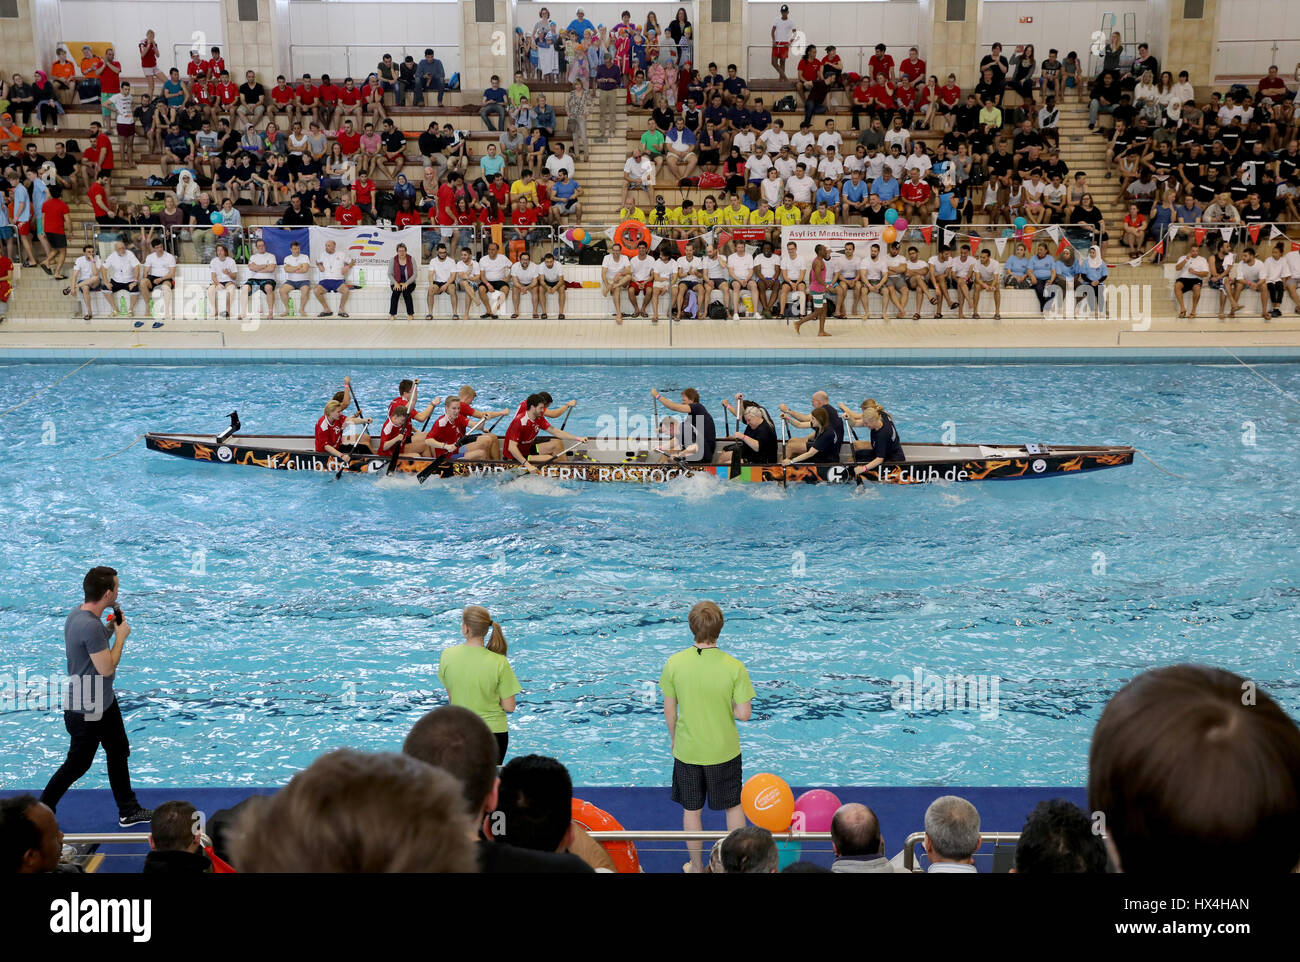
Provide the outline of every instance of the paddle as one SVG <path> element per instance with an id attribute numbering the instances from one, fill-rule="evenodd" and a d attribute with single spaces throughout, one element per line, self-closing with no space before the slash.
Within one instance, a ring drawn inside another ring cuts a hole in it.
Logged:
<path id="1" fill-rule="evenodd" d="M 849 431 L 854 442 L 857 442 L 859 439 L 854 428 L 853 423 L 847 411 L 844 416 L 843 420 Z M 856 453 L 854 453 L 854 461 L 855 469 L 849 472 L 855 480 L 857 486 L 862 486 L 863 483 L 862 476 L 856 472 Z M 853 450 L 851 445 L 851 451 Z"/>
<path id="2" fill-rule="evenodd" d="M 565 414 L 560 427 L 560 430 L 565 430 L 567 423 L 569 417 L 573 409 L 572 407 L 569 407 Z"/>
<path id="3" fill-rule="evenodd" d="M 450 450 L 445 450 L 439 455 L 417 475 L 417 479 L 421 485 L 439 469 L 440 465 L 453 453 L 458 449 L 468 434 L 482 426 L 486 419 L 486 415 L 473 426 L 467 425 Z"/>
<path id="4" fill-rule="evenodd" d="M 365 432 L 363 429 L 357 436 L 346 456 L 349 460 L 355 453 Z M 350 462 L 346 459 L 335 475 L 334 480 L 338 480 L 347 468 Z M 353 399 L 358 418 L 364 417 L 359 405 L 359 400 L 353 392 Z M 364 423 L 368 425 L 371 421 L 367 420 Z M 350 378 L 348 386 L 350 391 Z"/>
<path id="5" fill-rule="evenodd" d="M 241 425 L 237 411 L 232 411 L 228 416 L 230 420 L 230 427 L 215 437 L 215 442 L 220 445 L 225 443 L 232 435 L 240 429 Z"/>

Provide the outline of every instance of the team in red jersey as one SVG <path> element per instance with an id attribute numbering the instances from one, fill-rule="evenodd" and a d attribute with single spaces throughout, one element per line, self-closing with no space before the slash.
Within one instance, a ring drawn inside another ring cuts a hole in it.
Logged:
<path id="1" fill-rule="evenodd" d="M 450 460 L 486 460 L 491 458 L 493 448 L 491 435 L 479 435 L 471 442 L 466 438 L 477 427 L 482 427 L 487 415 L 481 415 L 472 427 L 470 417 L 464 413 L 460 397 L 450 396 L 446 399 L 444 413 L 434 421 L 429 430 L 429 445 L 431 452 L 436 455 L 446 454 Z"/>
<path id="2" fill-rule="evenodd" d="M 344 389 L 336 393 L 325 406 L 324 415 L 316 424 L 315 433 L 315 447 L 317 452 L 327 453 L 347 459 L 354 446 L 351 442 L 344 443 L 342 439 L 346 425 L 351 424 L 369 425 L 371 420 L 361 417 L 358 408 L 358 416 L 349 418 L 345 416 L 347 408 L 353 401 L 349 376 L 345 377 Z M 372 438 L 363 430 L 356 440 L 356 449 L 364 453 L 371 453 Z"/>
<path id="3" fill-rule="evenodd" d="M 538 473 L 531 460 L 535 458 L 544 463 L 565 460 L 563 440 L 586 441 L 586 438 L 571 434 L 561 428 L 551 425 L 546 417 L 550 395 L 537 392 L 526 399 L 507 430 L 504 443 L 505 459 L 516 461 L 530 473 Z M 538 442 L 539 432 L 544 429 L 552 436 L 549 440 Z"/>

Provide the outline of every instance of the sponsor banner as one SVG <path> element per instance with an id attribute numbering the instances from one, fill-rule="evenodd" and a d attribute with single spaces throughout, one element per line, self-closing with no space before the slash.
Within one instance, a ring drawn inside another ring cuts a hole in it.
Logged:
<path id="1" fill-rule="evenodd" d="M 762 242 L 767 237 L 766 230 L 763 226 L 753 227 L 735 226 L 731 228 L 731 236 L 737 240 Z"/>
<path id="2" fill-rule="evenodd" d="M 367 269 L 371 265 L 381 265 L 385 271 L 394 257 L 398 243 L 406 244 L 408 256 L 414 259 L 418 268 L 421 258 L 421 227 L 409 227 L 397 230 L 374 227 L 338 228 L 312 227 L 310 231 L 310 257 L 314 263 L 325 254 L 325 245 L 330 240 L 335 241 L 336 251 L 346 254 L 355 264 L 356 268 Z"/>
<path id="3" fill-rule="evenodd" d="M 841 253 L 846 242 L 853 242 L 859 251 L 865 250 L 864 245 L 874 242 L 881 242 L 880 230 L 876 227 L 861 227 L 845 225 L 796 225 L 782 227 L 781 248 L 783 252 L 788 242 L 795 242 L 799 257 L 811 258 L 818 244 L 826 245 L 835 253 Z"/>

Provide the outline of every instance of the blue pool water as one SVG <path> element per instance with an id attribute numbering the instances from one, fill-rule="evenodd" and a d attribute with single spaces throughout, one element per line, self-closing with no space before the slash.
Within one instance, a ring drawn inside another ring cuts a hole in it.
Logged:
<path id="1" fill-rule="evenodd" d="M 330 747 L 396 748 L 418 715 L 446 701 L 435 675 L 439 649 L 456 641 L 460 607 L 483 602 L 502 621 L 525 693 L 512 720 L 512 753 L 539 751 L 564 759 L 578 784 L 666 785 L 671 761 L 655 682 L 667 656 L 690 642 L 684 618 L 694 600 L 716 598 L 729 618 L 721 642 L 748 665 L 759 697 L 742 737 L 747 770 L 773 770 L 794 784 L 1080 785 L 1084 780 L 1089 733 L 1108 696 L 1141 669 L 1183 660 L 1207 661 L 1253 677 L 1297 716 L 1296 651 L 1300 573 L 1296 493 L 1300 366 L 1227 364 L 1217 365 L 862 367 L 846 366 L 352 369 L 365 413 L 380 415 L 401 376 L 420 374 L 426 395 L 472 381 L 489 404 L 513 405 L 533 388 L 581 400 L 568 429 L 595 434 L 599 415 L 650 415 L 649 388 L 699 387 L 711 409 L 734 392 L 803 409 L 817 386 L 853 405 L 869 394 L 893 413 L 905 440 L 937 440 L 952 420 L 958 441 L 1136 444 L 1180 480 L 1146 463 L 1075 478 L 911 487 L 758 487 L 700 477 L 661 488 L 476 478 L 418 486 L 411 478 L 301 476 L 179 461 L 136 447 L 102 462 L 146 429 L 216 432 L 234 407 L 250 432 L 306 433 L 345 372 L 339 365 L 90 366 L 1 422 L 0 539 L 5 546 L 0 595 L 4 677 L 63 671 L 61 626 L 87 568 L 105 562 L 121 570 L 122 600 L 135 627 L 117 683 L 133 738 L 132 773 L 139 785 L 278 784 Z M 0 784 L 40 788 L 67 748 L 60 714 L 11 701 L 0 707 Z M 920 673 L 980 675 L 998 682 L 996 711 L 896 710 L 892 678 Z M 16 402 L 67 372 L 71 366 L 0 365 L 1 396 Z M 80 787 L 106 785 L 101 763 Z"/>

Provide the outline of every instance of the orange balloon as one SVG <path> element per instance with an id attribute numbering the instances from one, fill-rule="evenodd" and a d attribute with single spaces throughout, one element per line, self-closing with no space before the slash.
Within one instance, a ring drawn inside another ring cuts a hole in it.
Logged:
<path id="1" fill-rule="evenodd" d="M 218 223 L 212 226 L 211 230 L 214 235 L 219 237 L 224 235 L 226 229 L 223 224 Z"/>
<path id="2" fill-rule="evenodd" d="M 758 773 L 747 780 L 742 791 L 742 806 L 745 814 L 753 824 L 773 832 L 781 832 L 788 829 L 793 819 L 794 811 L 794 797 L 790 786 L 779 776 L 769 773 Z"/>
<path id="3" fill-rule="evenodd" d="M 886 226 L 882 229 L 881 236 L 883 241 L 888 244 L 894 242 L 897 238 L 897 230 L 892 226 Z"/>
<path id="4" fill-rule="evenodd" d="M 1026 241 L 1031 240 L 1035 232 L 1035 228 L 1031 225 L 1027 225 L 1023 231 L 1023 236 Z"/>

